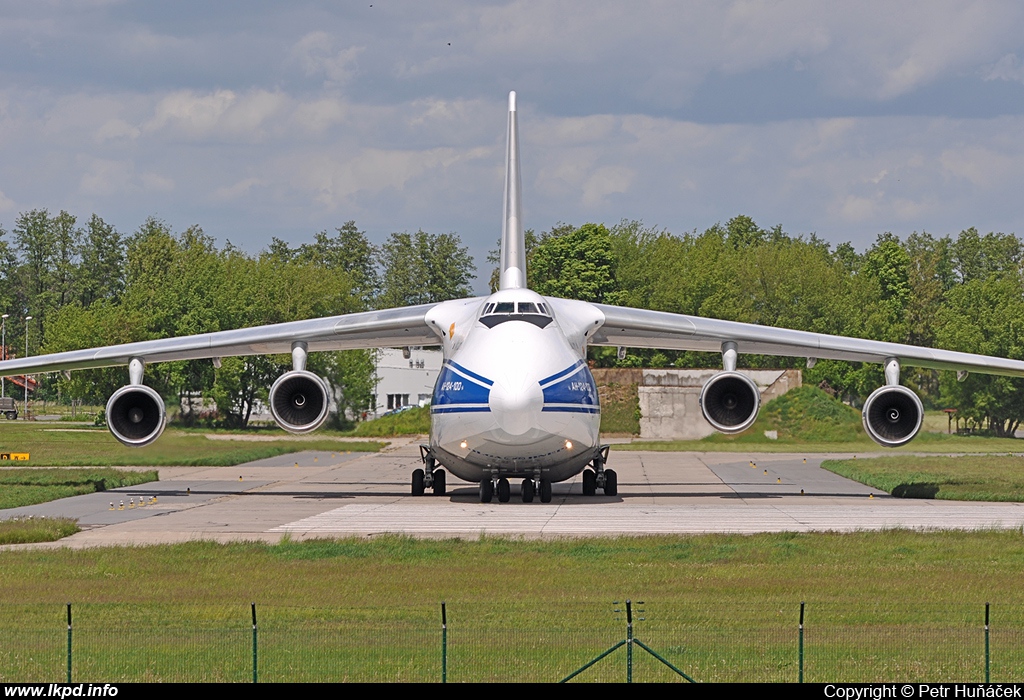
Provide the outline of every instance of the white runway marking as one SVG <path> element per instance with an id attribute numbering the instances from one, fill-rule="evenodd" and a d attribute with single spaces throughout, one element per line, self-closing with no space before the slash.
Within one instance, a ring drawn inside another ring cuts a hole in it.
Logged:
<path id="1" fill-rule="evenodd" d="M 355 535 L 382 533 L 475 535 L 479 533 L 536 536 L 614 534 L 750 533 L 788 531 L 850 531 L 898 528 L 936 529 L 1024 528 L 1024 504 L 973 504 L 934 502 L 890 502 L 844 508 L 841 517 L 836 506 L 787 504 L 665 506 L 620 504 L 556 505 L 425 503 L 351 504 L 274 528 L 269 531 L 305 535 Z"/>

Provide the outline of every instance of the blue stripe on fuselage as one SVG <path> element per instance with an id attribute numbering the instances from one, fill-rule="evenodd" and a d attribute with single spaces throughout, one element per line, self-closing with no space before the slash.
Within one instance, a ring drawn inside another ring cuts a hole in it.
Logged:
<path id="1" fill-rule="evenodd" d="M 453 363 L 443 366 L 435 385 L 431 405 L 436 406 L 468 404 L 488 404 L 490 391 L 491 381 L 479 376 Z"/>
<path id="2" fill-rule="evenodd" d="M 580 366 L 584 364 L 582 360 L 579 360 L 571 366 L 545 378 L 540 380 L 539 382 L 542 386 L 562 377 L 567 374 L 576 371 Z"/>
<path id="3" fill-rule="evenodd" d="M 551 376 L 557 379 L 543 387 L 545 382 L 541 382 L 545 406 L 544 410 L 548 410 L 548 404 L 566 404 L 599 407 L 599 400 L 593 376 L 586 365 L 582 361 L 560 373 Z"/>

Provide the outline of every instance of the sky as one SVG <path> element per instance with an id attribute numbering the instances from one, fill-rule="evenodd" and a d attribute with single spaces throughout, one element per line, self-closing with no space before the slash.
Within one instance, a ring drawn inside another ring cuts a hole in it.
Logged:
<path id="1" fill-rule="evenodd" d="M 518 93 L 525 226 L 542 232 L 557 224 L 634 220 L 681 235 L 745 213 L 761 225 L 867 248 L 882 232 L 954 234 L 967 227 L 1024 235 L 1024 4 L 1017 2 L 876 2 L 768 1 L 606 2 L 602 0 L 283 2 L 264 0 L 156 3 L 113 0 L 0 0 L 0 226 L 10 231 L 20 213 L 35 209 L 67 210 L 84 222 L 93 212 L 128 234 L 153 215 L 179 231 L 196 224 L 217 239 L 256 253 L 277 237 L 298 245 L 351 219 L 378 244 L 394 231 L 457 232 L 478 262 L 477 291 L 484 291 L 490 268 L 484 259 L 501 234 L 507 91 Z"/>

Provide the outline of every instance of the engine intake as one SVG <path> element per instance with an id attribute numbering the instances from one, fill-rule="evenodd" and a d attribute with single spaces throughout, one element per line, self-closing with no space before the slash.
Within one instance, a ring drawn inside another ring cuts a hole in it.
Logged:
<path id="1" fill-rule="evenodd" d="M 868 398 L 863 406 L 862 417 L 864 428 L 871 438 L 880 445 L 888 447 L 897 447 L 905 444 L 915 437 L 922 425 L 924 409 L 919 397 L 911 390 L 899 385 L 887 385 L 875 390 Z"/>
<path id="2" fill-rule="evenodd" d="M 760 393 L 753 381 L 744 375 L 733 371 L 727 371 L 716 374 L 705 383 L 701 391 L 699 399 L 701 410 L 706 420 L 717 430 L 724 433 L 738 433 L 749 428 L 757 417 L 760 403 Z"/>
<path id="3" fill-rule="evenodd" d="M 105 415 L 108 428 L 114 437 L 124 444 L 131 447 L 142 447 L 155 441 L 163 432 L 166 422 L 166 412 L 162 397 L 153 389 L 141 384 L 134 384 L 120 388 L 112 394 L 107 403 Z"/>
<path id="4" fill-rule="evenodd" d="M 328 388 L 324 380 L 311 372 L 294 370 L 286 373 L 278 378 L 272 386 L 269 395 L 270 410 L 277 424 L 283 429 L 292 433 L 301 434 L 317 430 L 326 420 L 329 413 L 329 397 Z"/>

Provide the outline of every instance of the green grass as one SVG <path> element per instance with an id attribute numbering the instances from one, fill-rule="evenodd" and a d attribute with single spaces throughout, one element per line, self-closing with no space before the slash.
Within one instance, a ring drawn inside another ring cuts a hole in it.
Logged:
<path id="1" fill-rule="evenodd" d="M 359 423 L 351 435 L 361 437 L 383 437 L 390 436 L 428 434 L 430 429 L 430 410 L 429 406 L 410 409 L 372 420 Z"/>
<path id="2" fill-rule="evenodd" d="M 76 521 L 68 518 L 15 518 L 0 521 L 0 545 L 36 543 L 54 541 L 72 535 L 79 531 Z"/>
<path id="3" fill-rule="evenodd" d="M 153 444 L 140 448 L 129 448 L 119 442 L 104 428 L 72 427 L 59 423 L 0 421 L 0 452 L 30 452 L 29 466 L 228 466 L 303 450 L 344 451 L 377 451 L 382 445 L 378 442 L 353 442 L 325 439 L 296 441 L 292 440 L 249 442 L 241 440 L 209 440 L 200 432 L 185 432 L 170 428 Z"/>
<path id="4" fill-rule="evenodd" d="M 640 431 L 639 421 L 640 417 L 638 393 L 636 384 L 625 385 L 609 384 L 600 387 L 601 395 L 601 416 L 600 431 L 605 434 L 615 434 L 638 435 Z"/>
<path id="5" fill-rule="evenodd" d="M 851 460 L 826 460 L 822 465 L 826 469 L 898 496 L 952 500 L 1024 502 L 1024 457 L 1003 455 L 983 456 L 932 456 L 926 457 L 906 456 Z"/>
<path id="6" fill-rule="evenodd" d="M 21 507 L 68 497 L 156 481 L 158 477 L 157 471 L 125 471 L 108 468 L 97 469 L 19 468 L 15 469 L 0 469 L 0 509 Z"/>
<path id="7" fill-rule="evenodd" d="M 415 540 L 396 536 L 272 545 L 195 543 L 169 546 L 0 551 L 0 680 L 62 680 L 65 600 L 75 608 L 75 680 L 247 680 L 251 671 L 250 600 L 259 606 L 261 680 L 439 680 L 440 601 L 448 601 L 449 681 L 557 680 L 624 637 L 623 601 L 630 597 L 639 608 L 635 634 L 699 680 L 796 681 L 796 626 L 800 601 L 806 601 L 807 681 L 981 681 L 984 602 L 992 601 L 993 681 L 1018 680 L 1024 672 L 1024 591 L 1018 583 L 1024 562 L 1024 540 L 1019 531 L 945 532 L 890 531 L 846 534 L 826 533 L 546 540 Z M 589 680 L 624 680 L 623 650 L 583 676 Z M 670 680 L 672 676 L 635 650 L 637 680 Z"/>
<path id="8" fill-rule="evenodd" d="M 773 453 L 787 452 L 804 453 L 845 453 L 884 452 L 888 454 L 929 453 L 1004 453 L 1024 451 L 1024 440 L 1008 438 L 998 438 L 921 433 L 908 444 L 898 448 L 883 448 L 865 436 L 845 442 L 811 442 L 800 440 L 769 440 L 765 438 L 742 441 L 728 440 L 726 436 L 714 435 L 701 440 L 657 441 L 640 441 L 627 444 L 612 444 L 612 450 L 720 452 L 747 452 L 751 451 Z"/>

